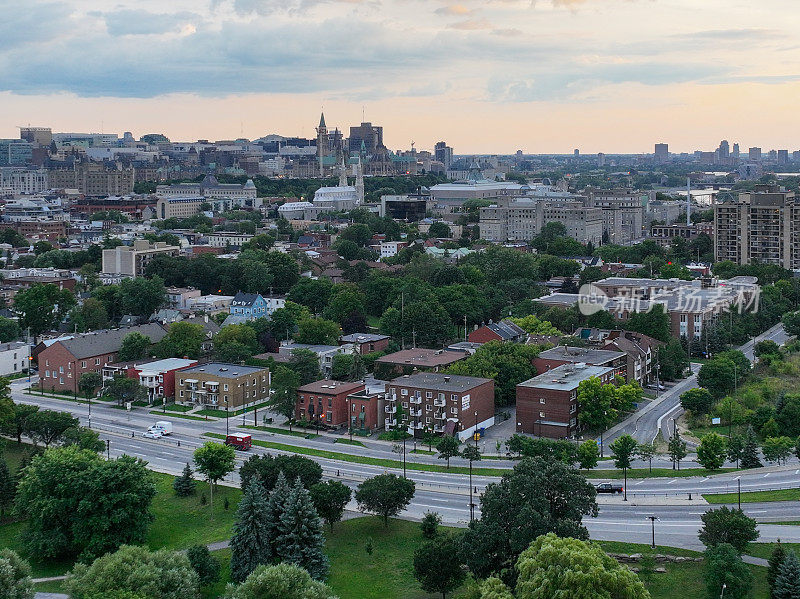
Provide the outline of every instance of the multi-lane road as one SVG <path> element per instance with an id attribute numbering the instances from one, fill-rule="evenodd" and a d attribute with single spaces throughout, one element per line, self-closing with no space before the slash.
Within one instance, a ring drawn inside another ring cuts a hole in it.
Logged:
<path id="1" fill-rule="evenodd" d="M 706 508 L 700 494 L 737 491 L 737 477 L 742 491 L 800 487 L 800 469 L 794 466 L 733 473 L 709 477 L 628 480 L 628 503 L 620 497 L 601 497 L 599 517 L 585 520 L 593 538 L 647 543 L 651 529 L 644 516 L 657 515 L 661 520 L 657 525 L 657 541 L 663 544 L 697 548 L 697 531 L 700 525 L 699 517 Z M 208 439 L 201 436 L 205 432 L 225 433 L 225 420 L 194 421 L 139 409 L 129 413 L 101 403 L 92 403 L 92 425 L 108 443 L 112 458 L 124 453 L 145 459 L 154 470 L 176 474 L 191 460 L 193 450 Z M 417 494 L 403 517 L 418 519 L 427 511 L 437 511 L 448 524 L 463 525 L 469 520 L 469 478 L 465 475 L 407 469 L 407 475 L 417 483 Z M 286 444 L 399 460 L 388 443 L 368 443 L 367 449 L 340 444 L 334 445 L 328 436 L 308 439 L 248 430 L 257 439 L 276 441 Z M 368 478 L 387 471 L 398 472 L 403 470 L 326 458 L 312 457 L 322 466 L 325 477 L 339 479 L 352 486 Z M 19 379 L 12 384 L 12 394 L 16 402 L 37 404 L 45 408 L 71 412 L 88 425 L 88 408 L 86 404 L 28 394 L 23 391 L 28 382 Z M 797 503 L 763 505 L 745 503 L 746 510 L 761 521 L 774 520 L 797 520 L 800 507 Z M 775 524 L 761 524 L 761 534 L 765 540 L 778 538 L 800 542 L 800 527 Z M 141 432 L 159 418 L 173 421 L 174 435 L 157 440 L 141 438 Z M 480 494 L 496 477 L 473 476 L 473 490 Z M 414 454 L 412 460 L 423 463 L 443 463 L 432 456 Z M 240 464 L 250 455 L 268 451 L 254 446 L 250 452 L 236 455 Z M 487 460 L 482 465 L 511 467 L 509 461 Z M 242 424 L 241 417 L 229 419 L 228 426 L 233 430 Z M 225 484 L 238 484 L 238 475 L 233 472 Z M 591 475 L 602 480 L 602 470 Z"/>

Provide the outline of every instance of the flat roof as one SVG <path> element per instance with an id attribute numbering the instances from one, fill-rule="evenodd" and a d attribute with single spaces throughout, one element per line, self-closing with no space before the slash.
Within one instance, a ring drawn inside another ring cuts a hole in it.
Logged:
<path id="1" fill-rule="evenodd" d="M 340 340 L 344 342 L 355 343 L 362 343 L 379 341 L 390 338 L 386 335 L 384 335 L 369 333 L 353 333 L 351 334 L 340 336 Z"/>
<path id="2" fill-rule="evenodd" d="M 467 391 L 488 382 L 493 382 L 493 379 L 456 375 L 452 375 L 440 373 L 425 372 L 409 375 L 404 375 L 386 383 L 387 388 L 393 386 L 400 386 L 413 387 L 425 389 L 461 392 Z"/>
<path id="3" fill-rule="evenodd" d="M 612 350 L 593 348 L 559 346 L 540 352 L 538 357 L 545 359 L 549 359 L 566 360 L 575 363 L 583 362 L 589 364 L 599 364 L 626 356 L 624 352 Z"/>
<path id="4" fill-rule="evenodd" d="M 338 395 L 342 393 L 350 394 L 365 388 L 364 381 L 354 382 L 344 382 L 340 381 L 323 379 L 301 386 L 296 390 L 299 392 Z"/>
<path id="5" fill-rule="evenodd" d="M 197 360 L 186 359 L 182 358 L 169 358 L 136 365 L 136 367 L 142 371 L 164 372 L 189 367 L 196 364 Z"/>
<path id="6" fill-rule="evenodd" d="M 417 348 L 400 351 L 380 357 L 375 361 L 381 363 L 404 364 L 427 367 L 433 367 L 445 365 L 455 362 L 466 357 L 464 353 L 442 350 L 437 350 Z"/>
<path id="7" fill-rule="evenodd" d="M 236 377 L 242 375 L 247 375 L 259 373 L 267 369 L 257 367 L 237 365 L 238 364 L 218 363 L 209 363 L 205 364 L 199 364 L 186 369 L 181 372 L 188 373 L 202 372 L 222 377 Z"/>
<path id="8" fill-rule="evenodd" d="M 572 390 L 577 388 L 579 383 L 592 377 L 613 373 L 613 369 L 605 367 L 583 365 L 583 366 L 570 364 L 559 366 L 544 373 L 518 384 L 518 386 L 558 390 Z"/>

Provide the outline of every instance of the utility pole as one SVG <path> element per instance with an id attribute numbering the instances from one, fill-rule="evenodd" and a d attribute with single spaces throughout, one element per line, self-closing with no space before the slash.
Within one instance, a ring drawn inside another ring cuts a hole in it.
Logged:
<path id="1" fill-rule="evenodd" d="M 654 525 L 655 521 L 661 521 L 659 520 L 661 519 L 654 515 L 650 515 L 652 516 L 648 516 L 645 518 L 651 521 L 651 534 L 652 532 L 651 548 L 655 549 L 656 545 L 655 544 L 655 540 Z"/>

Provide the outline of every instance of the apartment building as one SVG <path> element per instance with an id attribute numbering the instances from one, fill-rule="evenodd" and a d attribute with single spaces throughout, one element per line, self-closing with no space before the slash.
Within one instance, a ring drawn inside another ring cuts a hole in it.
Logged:
<path id="1" fill-rule="evenodd" d="M 94 197 L 121 196 L 132 194 L 135 180 L 135 171 L 133 167 L 124 167 L 120 164 L 114 163 L 85 162 L 75 164 L 68 168 L 51 169 L 48 174 L 50 189 L 75 189 L 83 195 Z"/>
<path id="2" fill-rule="evenodd" d="M 619 376 L 627 380 L 627 358 L 624 352 L 612 349 L 584 347 L 558 346 L 541 352 L 532 362 L 538 373 L 546 373 L 562 365 L 575 364 L 582 364 L 612 369 L 614 377 Z"/>
<path id="3" fill-rule="evenodd" d="M 383 380 L 391 380 L 403 375 L 409 375 L 418 371 L 430 371 L 437 372 L 446 368 L 453 363 L 466 358 L 467 353 L 442 350 L 436 350 L 420 348 L 412 348 L 398 351 L 378 358 L 375 363 L 375 378 Z"/>
<path id="4" fill-rule="evenodd" d="M 346 425 L 348 421 L 348 396 L 365 391 L 365 384 L 361 382 L 343 382 L 325 379 L 313 382 L 302 386 L 297 389 L 297 399 L 295 409 L 295 419 L 322 423 L 334 427 Z"/>
<path id="5" fill-rule="evenodd" d="M 0 376 L 9 376 L 29 371 L 31 358 L 30 344 L 20 341 L 15 341 L 0 344 Z"/>
<path id="6" fill-rule="evenodd" d="M 791 270 L 800 269 L 800 206 L 793 191 L 783 191 L 778 185 L 756 185 L 753 191 L 741 193 L 734 199 L 717 201 L 714 205 L 714 244 L 716 261 L 730 260 L 738 264 L 749 264 L 754 263 L 775 264 Z"/>
<path id="7" fill-rule="evenodd" d="M 34 194 L 43 192 L 49 189 L 48 184 L 48 170 L 39 168 L 35 169 L 24 168 L 4 167 L 0 169 L 0 193 L 23 194 Z"/>
<path id="8" fill-rule="evenodd" d="M 208 240 L 208 245 L 212 247 L 225 248 L 229 247 L 234 248 L 239 248 L 243 245 L 251 240 L 254 236 L 251 234 L 238 233 L 232 232 L 219 232 L 210 234 L 207 236 Z"/>
<path id="9" fill-rule="evenodd" d="M 208 201 L 203 197 L 168 197 L 166 198 L 159 198 L 156 204 L 156 218 L 162 220 L 173 218 L 177 218 L 181 219 L 193 216 L 200 212 L 202 204 Z"/>
<path id="10" fill-rule="evenodd" d="M 487 324 L 484 324 L 479 327 L 476 325 L 475 329 L 469 333 L 467 341 L 473 343 L 486 343 L 490 341 L 494 341 L 525 342 L 528 336 L 524 330 L 509 320 L 503 320 L 496 323 L 491 321 Z"/>
<path id="11" fill-rule="evenodd" d="M 647 195 L 627 189 L 607 189 L 588 188 L 583 191 L 587 198 L 586 206 L 592 208 L 600 208 L 602 212 L 603 232 L 611 244 L 625 244 L 643 237 L 644 207 Z"/>
<path id="12" fill-rule="evenodd" d="M 171 246 L 164 242 L 158 242 L 152 243 L 146 240 L 135 240 L 133 246 L 119 246 L 115 248 L 102 250 L 102 272 L 106 274 L 117 274 L 132 277 L 139 277 L 144 276 L 146 268 L 150 262 L 158 256 L 178 256 L 181 249 L 177 246 Z"/>
<path id="13" fill-rule="evenodd" d="M 431 372 L 422 372 L 403 376 L 386 383 L 385 424 L 386 431 L 401 425 L 416 437 L 421 437 L 426 430 L 438 433 L 456 436 L 461 440 L 469 439 L 476 430 L 494 425 L 494 381 L 489 379 Z"/>
<path id="14" fill-rule="evenodd" d="M 196 365 L 176 372 L 175 391 L 175 403 L 216 407 L 223 409 L 236 409 L 266 401 L 269 397 L 271 376 L 268 368 L 254 367 L 214 362 Z"/>
<path id="15" fill-rule="evenodd" d="M 339 338 L 339 344 L 352 344 L 360 354 L 364 355 L 375 352 L 383 351 L 389 346 L 390 336 L 371 333 L 351 333 L 353 334 L 344 335 Z"/>
<path id="16" fill-rule="evenodd" d="M 655 367 L 656 353 L 665 343 L 638 332 L 623 330 L 615 330 L 591 328 L 581 328 L 576 331 L 574 336 L 592 346 L 610 350 L 621 351 L 626 354 L 627 368 L 627 374 L 625 378 L 628 382 L 635 381 L 644 386 L 653 382 L 656 377 Z"/>
<path id="17" fill-rule="evenodd" d="M 597 376 L 603 384 L 613 383 L 614 369 L 602 366 L 589 366 L 584 363 L 570 364 L 562 365 L 518 384 L 516 388 L 516 431 L 542 437 L 561 439 L 574 437 L 579 429 L 577 392 L 580 382 Z"/>
<path id="18" fill-rule="evenodd" d="M 147 389 L 149 402 L 162 398 L 175 398 L 175 376 L 178 371 L 198 364 L 197 360 L 178 358 L 166 358 L 168 359 L 153 360 L 149 359 L 130 362 L 111 363 L 103 367 L 102 372 L 103 379 L 108 380 L 122 376 L 136 380 Z"/>

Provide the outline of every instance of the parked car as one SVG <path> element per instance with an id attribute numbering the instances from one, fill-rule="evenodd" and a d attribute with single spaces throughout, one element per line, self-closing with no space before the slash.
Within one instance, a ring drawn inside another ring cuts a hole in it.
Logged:
<path id="1" fill-rule="evenodd" d="M 624 489 L 622 484 L 616 483 L 601 483 L 595 486 L 597 493 L 622 494 Z"/>
<path id="2" fill-rule="evenodd" d="M 142 434 L 142 437 L 146 438 L 157 439 L 161 438 L 162 436 L 161 432 L 159 430 L 150 428 Z"/>

